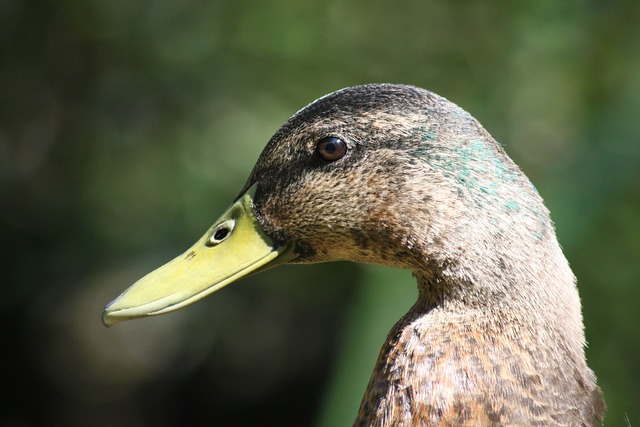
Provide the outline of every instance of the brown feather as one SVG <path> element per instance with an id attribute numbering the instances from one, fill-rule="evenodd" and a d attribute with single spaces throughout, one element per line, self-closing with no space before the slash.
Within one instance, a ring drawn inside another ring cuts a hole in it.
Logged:
<path id="1" fill-rule="evenodd" d="M 445 99 L 419 88 L 395 85 L 370 85 L 346 89 L 326 96 L 297 113 L 274 135 L 262 154 L 245 188 L 258 182 L 255 205 L 260 224 L 274 238 L 295 242 L 302 263 L 342 260 L 381 264 L 411 269 L 418 281 L 419 300 L 391 331 L 379 357 L 354 425 L 359 426 L 495 425 L 592 425 L 603 419 L 605 405 L 594 375 L 585 362 L 581 309 L 575 279 L 558 244 L 548 212 L 535 188 L 499 145 L 471 115 Z M 329 164 L 315 154 L 316 141 L 329 136 L 339 137 L 348 144 L 348 155 Z"/>

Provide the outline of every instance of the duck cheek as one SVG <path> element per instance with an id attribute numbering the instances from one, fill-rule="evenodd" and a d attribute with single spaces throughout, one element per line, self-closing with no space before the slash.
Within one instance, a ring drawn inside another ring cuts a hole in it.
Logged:
<path id="1" fill-rule="evenodd" d="M 287 199 L 264 199 L 256 208 L 258 219 L 266 234 L 275 240 L 293 242 L 297 248 L 296 252 L 302 256 L 295 262 L 319 262 L 340 259 L 346 259 L 344 254 L 351 253 L 354 246 L 350 237 L 349 229 L 351 225 L 349 220 L 331 198 L 319 195 L 311 196 L 308 191 L 299 191 Z"/>

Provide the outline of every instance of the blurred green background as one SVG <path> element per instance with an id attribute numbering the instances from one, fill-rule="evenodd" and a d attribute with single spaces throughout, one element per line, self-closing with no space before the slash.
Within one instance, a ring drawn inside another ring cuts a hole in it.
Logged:
<path id="1" fill-rule="evenodd" d="M 352 422 L 379 349 L 389 328 L 409 307 L 417 292 L 409 272 L 347 264 L 284 267 L 244 280 L 195 305 L 170 315 L 104 328 L 99 321 L 102 307 L 139 277 L 190 247 L 233 199 L 269 136 L 294 112 L 321 95 L 346 86 L 372 82 L 408 83 L 431 89 L 467 109 L 483 123 L 534 182 L 550 208 L 564 249 L 577 277 L 584 308 L 589 363 L 598 376 L 608 404 L 607 425 L 640 424 L 640 1 L 439 2 L 419 0 L 397 3 L 374 1 L 247 1 L 5 0 L 0 2 L 0 231 L 2 238 L 2 294 L 0 312 L 4 339 L 0 425 L 5 426 L 348 425 Z"/>

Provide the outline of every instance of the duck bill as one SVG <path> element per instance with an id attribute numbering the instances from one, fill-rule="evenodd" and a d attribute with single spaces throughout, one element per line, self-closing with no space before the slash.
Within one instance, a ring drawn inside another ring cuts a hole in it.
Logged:
<path id="1" fill-rule="evenodd" d="M 243 194 L 193 246 L 183 254 L 140 279 L 106 307 L 102 319 L 105 326 L 110 326 L 117 322 L 167 313 L 191 304 L 243 277 L 290 261 L 296 257 L 292 247 L 288 245 L 277 243 L 264 233 L 255 216 L 252 200 L 255 187 Z"/>

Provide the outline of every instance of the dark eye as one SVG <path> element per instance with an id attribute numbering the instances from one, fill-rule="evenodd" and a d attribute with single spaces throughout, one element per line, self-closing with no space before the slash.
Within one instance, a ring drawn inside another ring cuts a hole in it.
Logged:
<path id="1" fill-rule="evenodd" d="M 321 158 L 329 162 L 332 162 L 338 160 L 344 156 L 347 152 L 347 148 L 346 143 L 339 138 L 335 137 L 327 137 L 320 140 L 317 145 L 316 149 Z"/>

